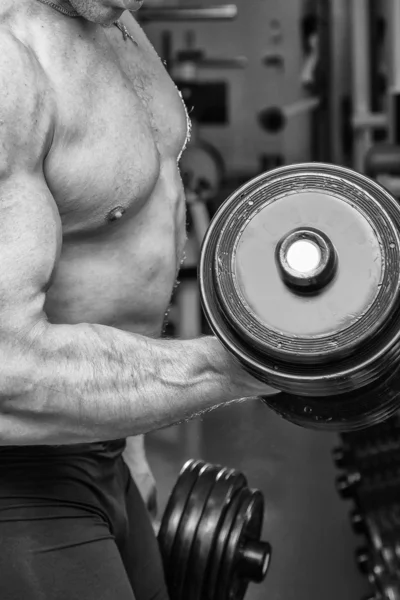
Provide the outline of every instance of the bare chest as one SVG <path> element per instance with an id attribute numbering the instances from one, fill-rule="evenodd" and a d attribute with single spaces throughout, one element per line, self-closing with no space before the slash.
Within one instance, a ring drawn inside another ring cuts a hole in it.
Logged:
<path id="1" fill-rule="evenodd" d="M 106 225 L 114 210 L 127 216 L 136 214 L 155 192 L 164 163 L 177 163 L 188 132 L 188 120 L 181 98 L 158 57 L 133 18 L 129 28 L 138 43 L 123 39 L 122 33 L 115 27 L 98 31 L 98 39 L 78 39 L 69 54 L 60 54 L 57 63 L 49 66 L 56 94 L 57 112 L 52 148 L 46 160 L 46 178 L 57 202 L 65 234 L 93 230 Z"/>

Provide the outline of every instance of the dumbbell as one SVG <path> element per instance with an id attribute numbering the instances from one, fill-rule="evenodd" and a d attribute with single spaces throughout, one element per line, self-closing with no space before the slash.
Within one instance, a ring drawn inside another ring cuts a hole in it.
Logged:
<path id="1" fill-rule="evenodd" d="M 225 347 L 248 372 L 281 392 L 262 399 L 265 403 L 283 417 L 299 425 L 319 429 L 342 431 L 353 431 L 384 421 L 400 408 L 400 208 L 397 201 L 377 183 L 349 169 L 332 165 L 314 163 L 283 167 L 258 176 L 241 187 L 225 201 L 214 216 L 203 243 L 199 268 L 199 281 L 202 306 L 211 329 Z"/>
<path id="2" fill-rule="evenodd" d="M 264 513 L 263 495 L 259 490 L 249 489 L 245 476 L 236 470 L 213 465 L 197 460 L 191 460 L 185 464 L 173 489 L 167 504 L 158 533 L 158 538 L 170 600 L 242 600 L 250 582 L 261 582 L 265 579 L 270 562 L 271 545 L 260 540 Z"/>
<path id="3" fill-rule="evenodd" d="M 282 107 L 274 106 L 263 109 L 258 116 L 260 127 L 269 133 L 278 133 L 284 129 L 290 119 L 300 116 L 304 114 L 309 114 L 316 110 L 321 104 L 321 99 L 318 97 L 310 97 Z"/>

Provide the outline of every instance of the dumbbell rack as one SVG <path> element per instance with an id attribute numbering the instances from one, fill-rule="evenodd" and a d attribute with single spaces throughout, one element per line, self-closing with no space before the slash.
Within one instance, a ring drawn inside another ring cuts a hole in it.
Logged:
<path id="1" fill-rule="evenodd" d="M 353 530 L 364 537 L 364 543 L 356 552 L 356 560 L 361 571 L 368 579 L 373 590 L 366 600 L 400 600 L 400 417 L 396 415 L 382 424 L 354 433 L 341 434 L 342 445 L 334 449 L 333 453 L 335 464 L 344 472 L 336 479 L 336 486 L 341 498 L 352 500 L 354 504 L 351 519 Z"/>

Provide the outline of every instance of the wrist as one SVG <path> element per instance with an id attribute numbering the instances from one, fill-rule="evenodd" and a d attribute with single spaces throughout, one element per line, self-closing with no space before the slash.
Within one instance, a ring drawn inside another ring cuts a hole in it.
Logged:
<path id="1" fill-rule="evenodd" d="M 245 396 L 244 391 L 245 387 L 242 380 L 242 368 L 239 363 L 232 354 L 228 352 L 218 338 L 212 336 L 203 339 L 207 341 L 206 353 L 210 365 L 210 369 L 216 376 L 219 381 L 219 384 L 224 393 L 225 401 L 231 401 Z"/>
<path id="2" fill-rule="evenodd" d="M 226 401 L 278 394 L 280 392 L 267 384 L 259 380 L 249 373 L 241 364 L 232 353 L 228 352 L 220 341 L 215 337 L 210 339 L 210 345 L 214 350 L 210 353 L 213 359 L 216 369 L 220 372 L 222 380 L 225 378 L 225 386 L 227 399 Z"/>

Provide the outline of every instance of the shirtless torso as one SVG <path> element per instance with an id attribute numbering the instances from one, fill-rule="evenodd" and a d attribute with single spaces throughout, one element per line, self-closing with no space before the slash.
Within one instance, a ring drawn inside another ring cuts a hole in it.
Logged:
<path id="1" fill-rule="evenodd" d="M 69 18 L 49 7 L 30 0 L 2 0 L 1 26 L 23 44 L 21 60 L 28 61 L 42 88 L 41 118 L 49 146 L 43 166 L 46 182 L 56 202 L 60 217 L 57 242 L 59 257 L 46 298 L 45 311 L 51 323 L 100 323 L 154 337 L 160 336 L 164 315 L 169 303 L 185 243 L 185 200 L 177 162 L 188 134 L 188 119 L 181 99 L 159 58 L 132 15 L 126 11 L 121 18 L 137 43 L 125 39 L 116 27 L 104 28 L 80 19 Z"/>
<path id="2" fill-rule="evenodd" d="M 50 323 L 99 323 L 151 337 L 159 337 L 183 252 L 185 240 L 185 201 L 178 166 L 178 160 L 188 135 L 189 123 L 181 98 L 156 53 L 131 14 L 126 11 L 121 18 L 135 41 L 125 40 L 117 27 L 103 28 L 82 19 L 70 18 L 34 0 L 0 0 L 0 23 L 2 34 L 11 35 L 19 52 L 18 58 L 29 66 L 41 89 L 39 113 L 45 144 L 44 175 L 59 211 L 56 239 L 58 260 L 49 280 L 44 310 Z M 151 501 L 154 496 L 152 477 L 145 458 L 142 440 L 130 438 L 124 456 L 146 499 Z"/>

